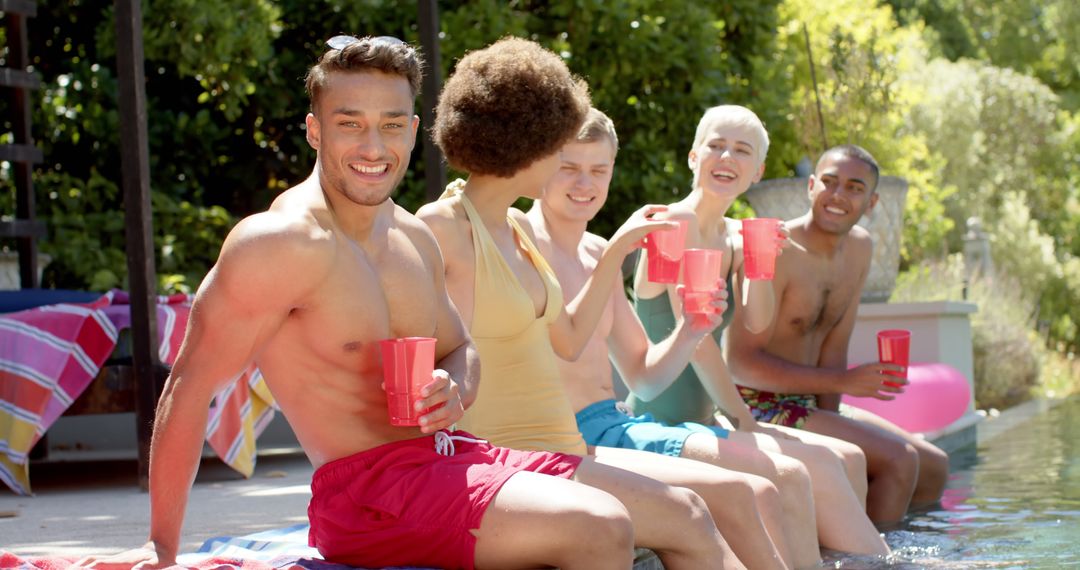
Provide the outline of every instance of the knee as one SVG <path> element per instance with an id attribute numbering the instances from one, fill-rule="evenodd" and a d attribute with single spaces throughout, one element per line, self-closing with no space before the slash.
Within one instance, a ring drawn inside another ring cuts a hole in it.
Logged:
<path id="1" fill-rule="evenodd" d="M 867 466 L 867 459 L 865 453 L 856 445 L 845 442 L 842 442 L 838 445 L 831 449 L 840 460 L 843 465 L 848 472 L 860 474 L 861 476 L 865 477 Z"/>
<path id="2" fill-rule="evenodd" d="M 786 457 L 779 457 L 777 462 L 778 490 L 783 494 L 792 494 L 801 498 L 807 498 L 811 496 L 812 490 L 810 473 L 806 465 L 797 459 Z"/>
<path id="3" fill-rule="evenodd" d="M 935 446 L 931 446 L 925 454 L 926 458 L 919 459 L 936 472 L 947 475 L 949 467 L 949 458 L 946 452 Z"/>
<path id="4" fill-rule="evenodd" d="M 925 446 L 929 449 L 922 449 L 919 457 L 920 465 L 920 479 L 929 480 L 932 487 L 937 487 L 939 492 L 944 486 L 948 476 L 949 464 L 949 459 L 947 454 L 942 450 L 933 445 Z"/>
<path id="5" fill-rule="evenodd" d="M 578 539 L 587 536 L 593 545 L 603 545 L 605 550 L 613 552 L 625 552 L 634 548 L 634 529 L 630 514 L 622 503 L 612 496 L 610 501 L 593 504 L 586 510 L 579 511 L 572 515 L 559 520 L 564 532 Z"/>
<path id="6" fill-rule="evenodd" d="M 675 502 L 682 508 L 681 518 L 690 522 L 690 527 L 699 533 L 712 534 L 716 527 L 707 503 L 699 494 L 692 490 L 680 487 L 672 487 L 672 493 Z"/>
<path id="7" fill-rule="evenodd" d="M 745 489 L 740 498 L 744 501 L 748 502 L 757 507 L 757 510 L 764 512 L 775 509 L 780 509 L 781 501 L 780 491 L 774 483 L 765 478 L 753 476 L 747 476 Z"/>
<path id="8" fill-rule="evenodd" d="M 918 450 L 910 443 L 898 441 L 881 447 L 883 462 L 882 468 L 879 470 L 879 474 L 890 474 L 895 477 L 913 481 L 918 477 L 920 466 L 920 459 Z"/>

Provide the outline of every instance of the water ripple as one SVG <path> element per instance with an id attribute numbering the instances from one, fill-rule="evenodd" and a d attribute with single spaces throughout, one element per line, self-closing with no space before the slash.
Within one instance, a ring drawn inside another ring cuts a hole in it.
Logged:
<path id="1" fill-rule="evenodd" d="M 967 463 L 954 468 L 940 508 L 910 516 L 901 528 L 886 533 L 885 537 L 893 552 L 886 558 L 848 555 L 827 551 L 823 553 L 825 567 L 843 569 L 938 570 L 968 568 L 1044 569 L 1080 568 L 1080 398 L 1074 398 L 981 446 L 974 456 L 960 455 Z"/>

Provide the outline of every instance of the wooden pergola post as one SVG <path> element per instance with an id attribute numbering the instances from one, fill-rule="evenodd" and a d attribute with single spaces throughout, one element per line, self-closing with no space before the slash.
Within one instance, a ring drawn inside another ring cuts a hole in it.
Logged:
<path id="1" fill-rule="evenodd" d="M 438 10 L 436 0 L 420 0 L 418 5 L 419 32 L 422 51 L 427 63 L 427 73 L 423 76 L 421 120 L 420 128 L 423 133 L 424 148 L 423 152 L 425 169 L 425 194 L 428 202 L 436 200 L 442 193 L 446 185 L 446 170 L 441 152 L 435 144 L 430 134 L 435 120 L 435 110 L 441 88 L 441 58 L 438 34 L 439 30 Z"/>
<path id="2" fill-rule="evenodd" d="M 163 379 L 159 357 L 156 311 L 156 273 L 152 232 L 152 216 L 149 179 L 149 161 L 141 5 L 140 0 L 115 0 L 115 15 L 119 88 L 122 189 L 124 194 L 126 246 L 130 292 L 133 366 L 131 370 L 135 399 L 139 463 L 139 484 L 146 491 L 149 486 L 149 452 L 155 410 Z"/>
<path id="3" fill-rule="evenodd" d="M 0 160 L 10 161 L 16 190 L 15 217 L 12 221 L 0 223 L 0 237 L 17 239 L 17 244 L 20 284 L 21 288 L 35 288 L 39 286 L 37 240 L 45 237 L 45 225 L 35 218 L 35 195 L 33 185 L 33 165 L 43 161 L 42 151 L 34 145 L 31 127 L 31 91 L 41 86 L 37 76 L 27 70 L 30 65 L 27 19 L 36 15 L 37 4 L 32 0 L 0 0 L 0 10 L 4 15 L 7 46 L 6 67 L 0 69 L 0 83 L 10 95 L 11 125 L 14 143 L 0 145 Z"/>

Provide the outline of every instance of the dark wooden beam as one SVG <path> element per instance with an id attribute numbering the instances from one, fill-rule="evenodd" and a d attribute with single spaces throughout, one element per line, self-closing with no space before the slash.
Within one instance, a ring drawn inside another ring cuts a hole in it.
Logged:
<path id="1" fill-rule="evenodd" d="M 32 17 L 36 16 L 37 3 L 33 0 L 0 0 L 0 12 L 7 14 L 16 14 L 28 17 Z"/>
<path id="2" fill-rule="evenodd" d="M 7 87 L 13 87 L 29 89 L 36 89 L 40 88 L 40 79 L 34 74 L 26 71 L 3 68 L 0 71 L 0 86 Z"/>
<path id="3" fill-rule="evenodd" d="M 35 213 L 35 196 L 32 176 L 34 162 L 42 162 L 42 152 L 34 146 L 31 128 L 31 100 L 26 89 L 22 88 L 10 88 L 11 121 L 14 144 L 0 146 L 0 159 L 11 162 L 16 194 L 16 206 L 15 219 L 20 220 L 33 220 Z M 24 74 L 30 64 L 26 18 L 36 14 L 36 2 L 13 2 L 9 0 L 8 6 L 0 5 L 4 12 L 7 44 L 7 67 Z M 29 235 L 17 237 L 16 247 L 18 252 L 20 283 L 21 288 L 35 288 L 39 286 L 38 265 L 38 250 L 35 237 Z"/>
<path id="4" fill-rule="evenodd" d="M 0 222 L 0 238 L 24 238 L 43 239 L 47 234 L 45 223 L 39 220 L 28 220 L 16 219 L 14 220 Z"/>
<path id="5" fill-rule="evenodd" d="M 441 87 L 441 53 L 439 39 L 439 26 L 438 9 L 436 0 L 420 0 L 418 6 L 419 29 L 422 51 L 427 63 L 427 69 L 423 79 L 422 90 L 422 103 L 420 128 L 423 133 L 423 151 L 425 170 L 425 194 L 428 202 L 436 200 L 442 193 L 446 185 L 446 170 L 442 154 L 433 140 L 431 134 L 435 119 L 435 111 Z"/>
<path id="6" fill-rule="evenodd" d="M 4 144 L 0 145 L 0 161 L 16 162 L 30 164 L 40 164 L 43 160 L 43 154 L 41 150 L 32 144 Z M 24 92 L 20 89 L 13 92 L 23 95 L 20 97 L 16 96 L 16 98 L 26 98 Z"/>
<path id="7" fill-rule="evenodd" d="M 152 216 L 150 195 L 147 120 L 141 4 L 140 0 L 114 0 L 119 88 L 122 189 L 124 194 L 127 257 L 131 306 L 133 373 L 136 404 L 136 417 L 139 452 L 139 483 L 144 490 L 148 489 L 149 453 L 154 414 L 160 392 L 157 322 L 156 315 L 156 273 L 152 232 Z"/>

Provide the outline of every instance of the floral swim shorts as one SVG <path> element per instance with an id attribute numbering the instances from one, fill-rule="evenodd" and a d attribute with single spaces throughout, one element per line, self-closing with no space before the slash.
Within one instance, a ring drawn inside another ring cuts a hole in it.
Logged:
<path id="1" fill-rule="evenodd" d="M 812 394 L 780 394 L 739 386 L 739 393 L 748 406 L 752 415 L 757 421 L 801 429 L 812 412 L 817 409 L 817 403 L 816 396 Z"/>

